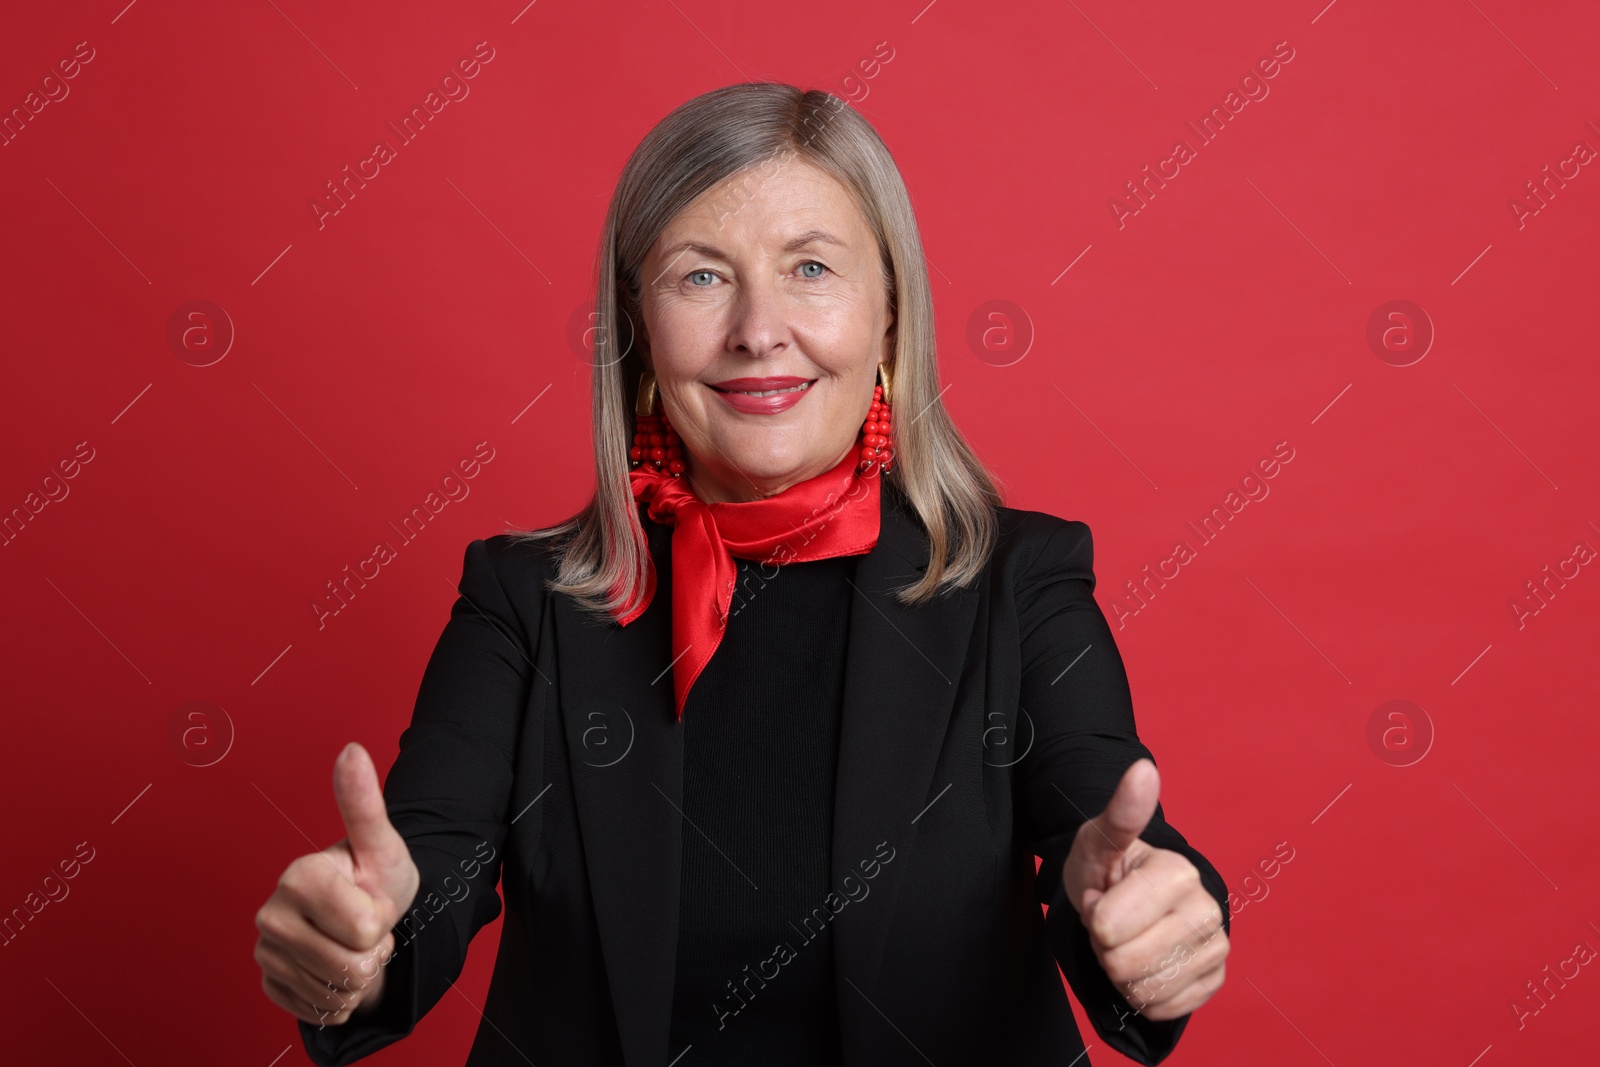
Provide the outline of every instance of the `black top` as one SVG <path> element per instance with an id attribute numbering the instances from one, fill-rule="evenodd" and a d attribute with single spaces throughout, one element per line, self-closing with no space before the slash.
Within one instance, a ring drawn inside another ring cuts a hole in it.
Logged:
<path id="1" fill-rule="evenodd" d="M 684 758 L 681 898 L 669 1061 L 680 1067 L 720 1064 L 819 1065 L 840 1062 L 829 891 L 835 779 L 854 555 L 778 566 L 737 560 L 738 580 L 726 633 L 689 693 L 683 712 Z"/>

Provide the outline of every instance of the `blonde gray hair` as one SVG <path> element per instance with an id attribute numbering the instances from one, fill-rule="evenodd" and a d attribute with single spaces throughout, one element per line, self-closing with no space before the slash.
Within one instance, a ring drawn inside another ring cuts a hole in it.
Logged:
<path id="1" fill-rule="evenodd" d="M 957 429 L 941 402 L 931 290 L 914 210 L 895 161 L 873 127 L 839 96 L 779 83 L 742 83 L 713 90 L 681 104 L 645 135 L 619 176 L 605 220 L 597 264 L 592 390 L 596 491 L 581 511 L 555 526 L 513 534 L 514 540 L 548 542 L 559 562 L 546 588 L 569 595 L 585 610 L 604 617 L 632 606 L 643 593 L 650 551 L 628 475 L 636 393 L 645 362 L 633 346 L 641 316 L 641 264 L 667 225 L 696 199 L 734 176 L 743 176 L 723 211 L 738 211 L 738 193 L 790 161 L 801 160 L 828 172 L 849 191 L 876 236 L 894 323 L 891 388 L 895 412 L 893 470 L 884 477 L 883 491 L 901 493 L 929 535 L 931 557 L 921 579 L 895 591 L 902 603 L 920 605 L 951 586 L 969 586 L 979 575 L 995 545 L 1002 496 L 998 484 Z"/>

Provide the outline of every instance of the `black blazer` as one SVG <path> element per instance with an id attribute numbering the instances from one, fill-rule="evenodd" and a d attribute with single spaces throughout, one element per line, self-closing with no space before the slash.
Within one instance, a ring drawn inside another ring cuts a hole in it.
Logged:
<path id="1" fill-rule="evenodd" d="M 1063 973 L 1103 1042 L 1141 1063 L 1156 1064 L 1170 1052 L 1191 1017 L 1155 1022 L 1133 1012 L 1094 958 L 1085 929 L 1062 889 L 1060 871 L 1081 821 L 1102 811 L 1126 767 L 1150 752 L 1138 739 L 1124 667 L 1095 599 L 1089 526 L 1035 511 L 1000 508 L 1000 542 L 979 582 L 914 608 L 889 595 L 927 567 L 929 538 L 901 493 L 885 482 L 879 543 L 856 563 L 837 774 L 830 896 L 843 1064 L 855 1065 L 1088 1064 L 1062 981 Z M 672 706 L 670 527 L 645 520 L 659 583 L 650 608 L 626 628 L 594 621 L 541 585 L 551 568 L 543 549 L 500 535 L 468 544 L 456 603 L 424 673 L 414 713 L 384 787 L 387 810 L 417 862 L 422 882 L 411 914 L 394 927 L 398 946 L 377 1015 L 338 1027 L 298 1023 L 310 1057 L 324 1067 L 350 1063 L 405 1036 L 459 977 L 472 935 L 501 912 L 497 875 L 506 907 L 498 954 L 468 1065 L 687 1067 L 715 1061 L 715 1050 L 668 1048 L 679 904 L 682 738 Z M 1158 810 L 1142 839 L 1190 857 L 1229 923 L 1226 885 Z"/>

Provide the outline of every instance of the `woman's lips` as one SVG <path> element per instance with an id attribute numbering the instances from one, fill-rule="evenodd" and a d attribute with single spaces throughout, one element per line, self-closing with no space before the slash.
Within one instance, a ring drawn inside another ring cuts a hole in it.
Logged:
<path id="1" fill-rule="evenodd" d="M 730 407 L 743 413 L 758 414 L 777 414 L 794 406 L 805 396 L 814 380 L 788 377 L 784 378 L 741 378 L 728 380 L 710 386 Z"/>

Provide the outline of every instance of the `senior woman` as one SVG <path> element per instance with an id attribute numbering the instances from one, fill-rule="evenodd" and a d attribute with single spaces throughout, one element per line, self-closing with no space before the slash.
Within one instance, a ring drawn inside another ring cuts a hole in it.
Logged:
<path id="1" fill-rule="evenodd" d="M 264 992 L 297 1019 L 308 1054 L 320 1065 L 347 1064 L 407 1036 L 456 979 L 476 931 L 505 911 L 499 951 L 468 1065 L 1057 1064 L 1087 1062 L 1061 974 L 1104 1042 L 1143 1064 L 1160 1062 L 1223 979 L 1229 922 L 1224 881 L 1164 818 L 1155 763 L 1137 736 L 1125 670 L 1094 597 L 1090 530 L 1084 523 L 1009 507 L 940 402 L 930 291 L 913 211 L 891 155 L 869 124 L 835 96 L 778 84 L 738 84 L 689 100 L 649 132 L 624 168 L 605 220 L 597 300 L 594 353 L 593 420 L 597 489 L 584 510 L 556 527 L 470 542 L 459 589 L 383 791 L 367 751 L 351 743 L 335 762 L 334 788 L 348 838 L 291 864 L 257 917 Z"/>

